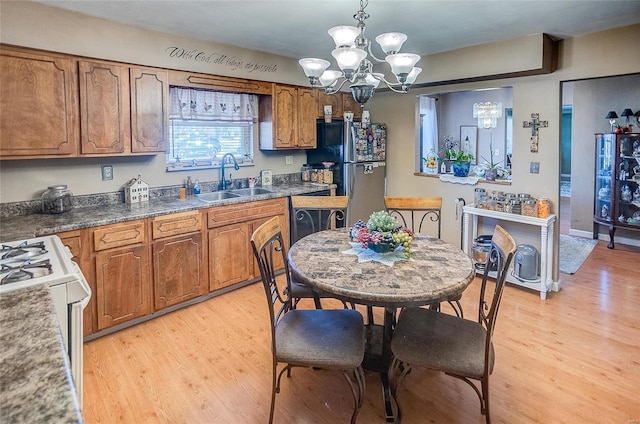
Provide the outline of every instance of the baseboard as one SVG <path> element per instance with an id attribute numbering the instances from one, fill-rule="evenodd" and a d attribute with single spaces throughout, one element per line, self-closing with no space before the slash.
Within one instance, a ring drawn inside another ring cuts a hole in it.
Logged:
<path id="1" fill-rule="evenodd" d="M 640 240 L 636 239 L 632 239 L 627 237 L 614 236 L 614 241 L 617 245 L 618 243 L 627 245 L 640 247 Z M 574 229 L 569 229 L 569 235 L 575 236 L 579 237 L 592 238 L 593 234 L 591 231 L 586 231 Z M 604 234 L 600 233 L 598 239 L 604 241 L 609 242 L 609 238 L 608 234 Z"/>

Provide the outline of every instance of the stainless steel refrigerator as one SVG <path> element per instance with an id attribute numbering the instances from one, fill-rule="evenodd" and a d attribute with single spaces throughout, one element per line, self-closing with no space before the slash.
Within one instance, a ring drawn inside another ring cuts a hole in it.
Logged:
<path id="1" fill-rule="evenodd" d="M 386 190 L 386 124 L 337 121 L 327 123 L 319 119 L 317 124 L 318 148 L 307 151 L 307 162 L 314 166 L 321 166 L 322 162 L 334 162 L 334 182 L 338 187 L 336 191 L 338 195 L 347 195 L 350 199 L 347 214 L 347 225 L 351 227 L 359 218 L 366 222 L 372 212 L 384 209 L 384 197 Z"/>

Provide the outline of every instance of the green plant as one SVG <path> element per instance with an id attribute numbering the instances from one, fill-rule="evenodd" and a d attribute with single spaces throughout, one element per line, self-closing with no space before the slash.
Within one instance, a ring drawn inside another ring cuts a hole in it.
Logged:
<path id="1" fill-rule="evenodd" d="M 464 152 L 462 149 L 457 151 L 452 148 L 445 152 L 445 159 L 450 160 L 456 163 L 470 162 L 474 158 L 473 154 Z"/>
<path id="2" fill-rule="evenodd" d="M 492 147 L 492 143 L 490 143 L 490 160 L 488 160 L 482 156 L 482 158 L 485 162 L 489 169 L 494 170 L 499 169 L 499 165 L 504 161 L 494 162 L 494 155 L 495 151 Z"/>

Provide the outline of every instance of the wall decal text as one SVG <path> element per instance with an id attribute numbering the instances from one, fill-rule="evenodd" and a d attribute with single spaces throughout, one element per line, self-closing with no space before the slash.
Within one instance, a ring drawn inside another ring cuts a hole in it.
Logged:
<path id="1" fill-rule="evenodd" d="M 164 50 L 170 56 L 168 57 L 196 62 L 201 62 L 214 65 L 219 65 L 227 67 L 233 70 L 242 70 L 249 72 L 274 73 L 278 71 L 278 66 L 274 63 L 265 63 L 245 61 L 238 57 L 216 52 L 209 53 L 196 49 L 187 49 L 179 47 L 169 47 Z"/>

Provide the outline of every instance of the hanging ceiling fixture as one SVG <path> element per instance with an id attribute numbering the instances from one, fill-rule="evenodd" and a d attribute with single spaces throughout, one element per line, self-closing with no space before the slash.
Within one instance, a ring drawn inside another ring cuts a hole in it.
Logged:
<path id="1" fill-rule="evenodd" d="M 392 91 L 400 93 L 407 93 L 410 87 L 415 81 L 422 69 L 414 66 L 420 58 L 418 54 L 406 53 L 398 53 L 407 36 L 401 33 L 385 33 L 375 37 L 386 56 L 384 60 L 379 59 L 371 52 L 371 43 L 364 35 L 366 29 L 365 20 L 370 17 L 364 10 L 368 4 L 368 0 L 360 0 L 360 10 L 353 16 L 358 22 L 357 27 L 351 26 L 338 26 L 331 28 L 328 32 L 333 39 L 336 46 L 331 55 L 336 59 L 341 71 L 327 70 L 330 65 L 328 61 L 316 58 L 304 58 L 299 61 L 312 87 L 322 86 L 327 94 L 336 94 L 348 80 L 351 84 L 350 88 L 354 99 L 363 106 L 373 95 L 380 82 L 384 82 Z M 380 63 L 387 62 L 391 66 L 391 70 L 397 79 L 397 83 L 389 82 L 382 73 L 373 73 L 373 64 L 367 57 L 367 51 L 373 60 Z M 342 82 L 337 84 L 342 77 Z"/>
<path id="2" fill-rule="evenodd" d="M 473 117 L 478 119 L 478 127 L 487 129 L 490 128 L 497 128 L 497 119 L 502 117 L 502 102 L 486 102 L 474 103 L 473 108 Z"/>

